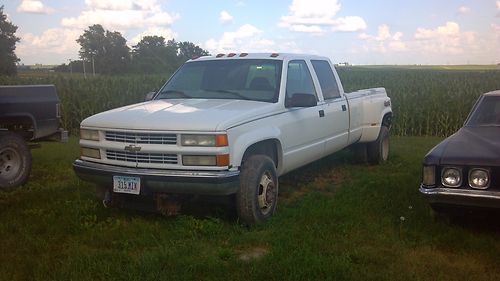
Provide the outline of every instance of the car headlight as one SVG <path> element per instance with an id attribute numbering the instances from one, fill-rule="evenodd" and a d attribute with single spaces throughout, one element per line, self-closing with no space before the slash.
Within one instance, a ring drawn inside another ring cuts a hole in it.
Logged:
<path id="1" fill-rule="evenodd" d="M 99 159 L 101 158 L 100 154 L 100 150 L 98 149 L 93 148 L 81 147 L 81 156 L 86 157 L 92 158 Z"/>
<path id="2" fill-rule="evenodd" d="M 475 168 L 476 169 L 471 169 L 469 172 L 469 186 L 473 188 L 480 189 L 487 189 L 489 186 L 490 179 L 489 178 L 489 172 L 488 170 Z"/>
<path id="3" fill-rule="evenodd" d="M 221 167 L 225 166 L 229 166 L 229 156 L 228 154 L 224 154 L 222 155 L 186 155 L 182 156 L 182 164 L 185 166 L 217 166 Z"/>
<path id="4" fill-rule="evenodd" d="M 444 167 L 442 173 L 442 184 L 447 187 L 458 187 L 462 184 L 462 179 L 461 170 L 457 169 L 458 168 Z"/>
<path id="5" fill-rule="evenodd" d="M 426 186 L 434 186 L 435 184 L 435 166 L 423 166 L 423 171 L 422 184 Z"/>
<path id="6" fill-rule="evenodd" d="M 81 139 L 88 140 L 99 141 L 99 131 L 97 130 L 84 129 L 80 129 L 80 137 Z"/>
<path id="7" fill-rule="evenodd" d="M 227 135 L 202 135 L 186 134 L 181 136 L 181 145 L 184 146 L 191 146 L 212 147 L 218 147 L 227 146 L 228 144 Z"/>

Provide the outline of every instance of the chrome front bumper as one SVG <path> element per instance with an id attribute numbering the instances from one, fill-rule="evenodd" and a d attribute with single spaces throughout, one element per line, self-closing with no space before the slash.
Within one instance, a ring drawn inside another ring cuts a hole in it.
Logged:
<path id="1" fill-rule="evenodd" d="M 440 187 L 436 188 L 426 188 L 421 185 L 419 189 L 420 193 L 424 195 L 428 200 L 430 204 L 437 204 L 454 205 L 476 207 L 496 208 L 500 208 L 500 192 L 495 192 L 480 190 L 474 190 L 456 189 Z"/>
<path id="2" fill-rule="evenodd" d="M 239 188 L 239 171 L 194 171 L 172 170 L 148 169 L 123 167 L 90 162 L 88 161 L 76 160 L 73 164 L 74 172 L 83 180 L 95 183 L 102 186 L 113 187 L 113 176 L 126 176 L 139 177 L 141 180 L 141 195 L 151 195 L 155 193 L 197 194 L 202 195 L 227 195 L 236 193 Z"/>

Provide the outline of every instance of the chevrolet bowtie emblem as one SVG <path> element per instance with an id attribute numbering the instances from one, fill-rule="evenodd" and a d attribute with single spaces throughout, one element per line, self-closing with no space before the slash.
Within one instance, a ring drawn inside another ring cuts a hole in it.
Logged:
<path id="1" fill-rule="evenodd" d="M 132 144 L 132 145 L 125 146 L 124 150 L 130 152 L 138 152 L 142 149 L 140 148 L 142 147 L 138 146 Z"/>

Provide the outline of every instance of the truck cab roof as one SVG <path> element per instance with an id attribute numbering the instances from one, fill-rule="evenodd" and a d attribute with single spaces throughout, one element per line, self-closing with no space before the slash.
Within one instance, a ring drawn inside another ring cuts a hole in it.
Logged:
<path id="1" fill-rule="evenodd" d="M 296 59 L 305 59 L 330 60 L 326 57 L 322 56 L 304 54 L 284 53 L 229 53 L 225 54 L 221 53 L 216 55 L 210 56 L 204 56 L 192 59 L 187 62 L 189 62 L 204 60 L 202 61 L 208 60 L 231 59 L 266 59 L 283 60 L 287 59 L 291 60 Z"/>

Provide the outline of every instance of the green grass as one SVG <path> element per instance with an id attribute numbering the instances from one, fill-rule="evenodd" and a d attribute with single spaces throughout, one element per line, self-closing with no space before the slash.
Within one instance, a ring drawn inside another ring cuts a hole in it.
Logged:
<path id="1" fill-rule="evenodd" d="M 77 180 L 71 168 L 71 163 L 78 155 L 77 139 L 71 138 L 68 144 L 49 143 L 34 151 L 34 166 L 29 183 L 16 191 L 0 194 L 0 280 L 457 280 L 497 280 L 500 273 L 498 262 L 500 247 L 498 223 L 493 218 L 485 223 L 470 223 L 450 220 L 445 217 L 435 216 L 418 192 L 422 156 L 441 138 L 395 137 L 392 141 L 392 150 L 389 163 L 380 166 L 353 165 L 348 151 L 344 151 L 282 177 L 278 212 L 269 223 L 250 228 L 238 224 L 229 207 L 201 202 L 190 203 L 178 217 L 167 218 L 156 215 L 117 209 L 104 209 L 94 196 L 93 185 Z"/>

